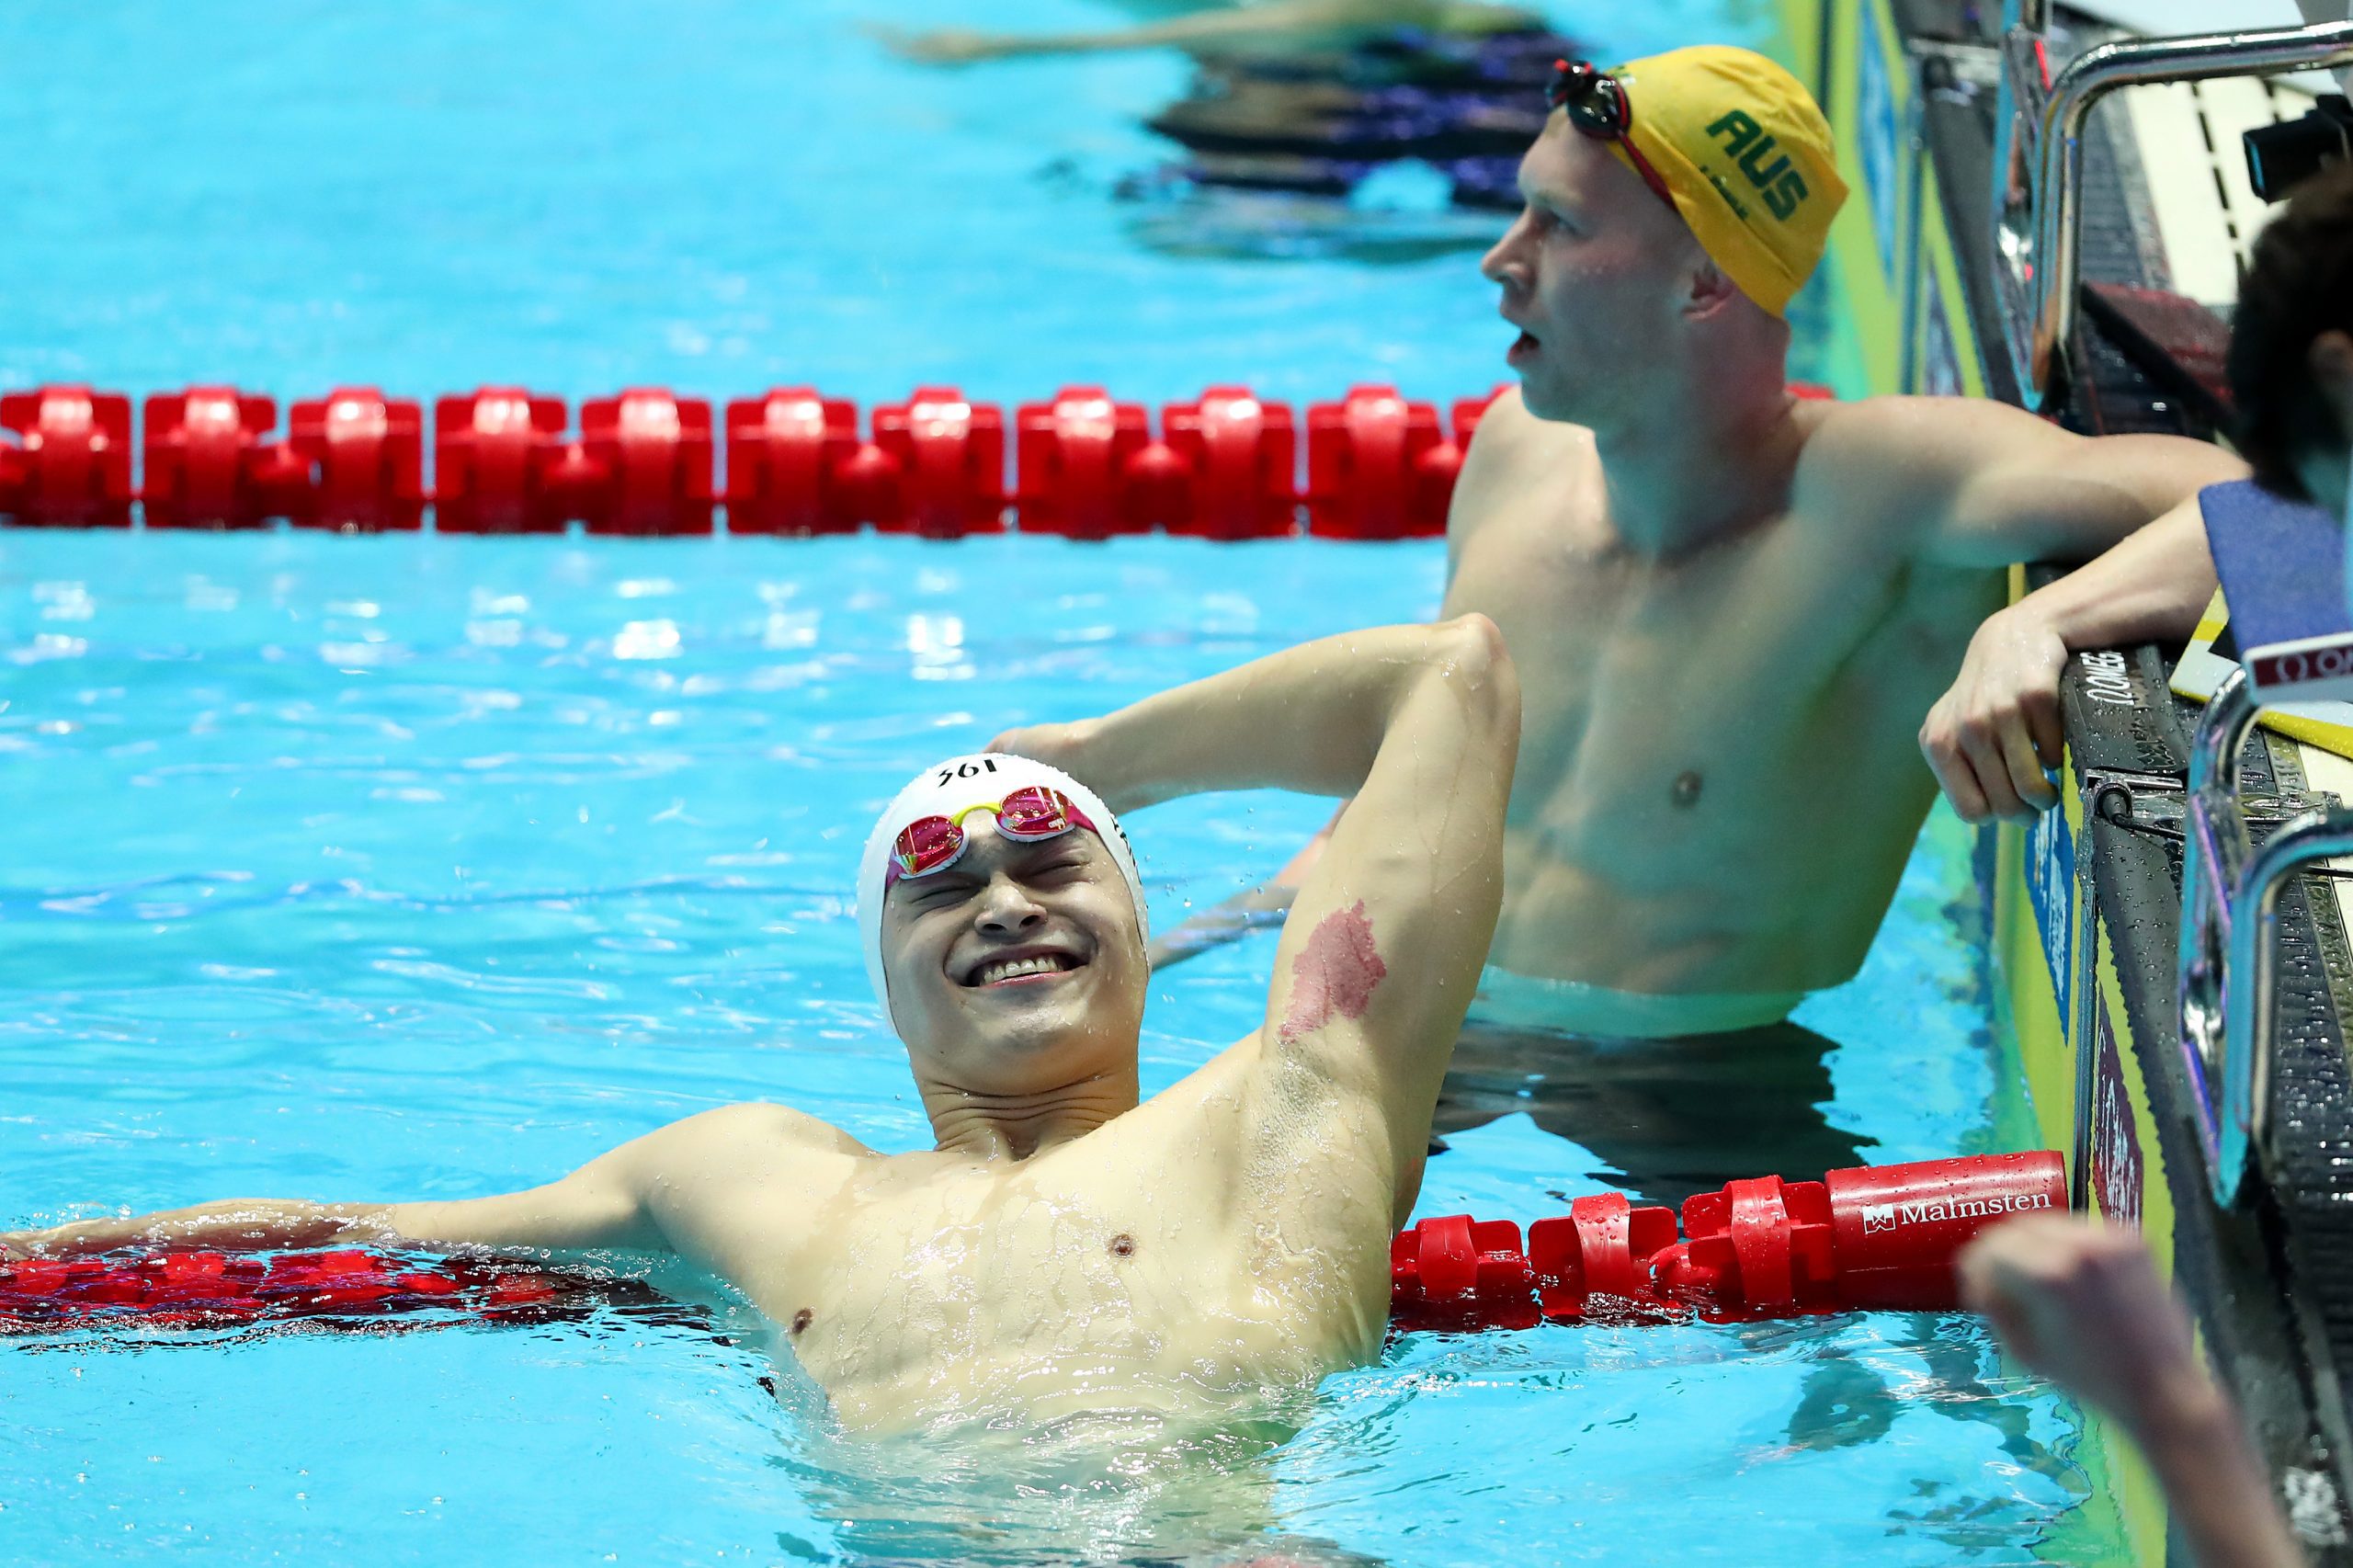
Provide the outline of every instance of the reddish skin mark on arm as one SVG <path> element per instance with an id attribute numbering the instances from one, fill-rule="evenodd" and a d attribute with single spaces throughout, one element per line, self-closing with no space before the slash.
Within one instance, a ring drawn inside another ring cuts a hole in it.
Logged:
<path id="1" fill-rule="evenodd" d="M 1278 1031 L 1279 1041 L 1288 1044 L 1328 1024 L 1336 1015 L 1352 1021 L 1364 1016 L 1374 988 L 1389 972 L 1375 946 L 1371 924 L 1360 900 L 1348 909 L 1334 911 L 1319 923 L 1293 963 L 1293 988 L 1285 1017 Z"/>

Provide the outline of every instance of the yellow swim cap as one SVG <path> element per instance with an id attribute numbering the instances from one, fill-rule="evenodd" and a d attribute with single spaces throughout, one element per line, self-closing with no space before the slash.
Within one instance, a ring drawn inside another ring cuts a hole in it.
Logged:
<path id="1" fill-rule="evenodd" d="M 1628 137 L 1670 188 L 1677 210 L 1712 260 L 1752 300 L 1777 317 L 1819 263 L 1831 222 L 1846 197 L 1826 121 L 1802 85 L 1778 63 L 1750 50 L 1711 45 L 1690 47 L 1628 62 L 1613 71 L 1632 113 Z M 1635 166 L 1622 145 L 1608 143 L 1621 163 Z"/>

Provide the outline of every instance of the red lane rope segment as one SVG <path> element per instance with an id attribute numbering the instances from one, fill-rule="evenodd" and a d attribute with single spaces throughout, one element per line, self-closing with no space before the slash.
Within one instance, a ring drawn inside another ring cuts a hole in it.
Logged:
<path id="1" fill-rule="evenodd" d="M 564 400 L 518 388 L 487 388 L 422 403 L 358 386 L 293 403 L 281 434 L 276 398 L 218 385 L 147 396 L 134 441 L 130 396 L 74 384 L 0 394 L 0 524 L 51 528 L 128 528 L 135 506 L 149 528 L 251 528 L 277 523 L 355 533 L 418 529 L 429 509 L 439 532 L 470 533 L 710 534 L 722 507 L 731 533 L 800 536 L 875 530 L 948 538 L 1018 529 L 1085 540 L 1154 531 L 1231 540 L 1294 534 L 1380 540 L 1440 535 L 1465 450 L 1495 392 L 1456 400 L 1447 414 L 1383 385 L 1360 385 L 1303 412 L 1240 386 L 1219 386 L 1158 411 L 1083 386 L 1006 411 L 941 386 L 871 408 L 863 431 L 852 402 L 790 387 L 723 404 L 645 387 L 581 403 L 576 431 Z"/>

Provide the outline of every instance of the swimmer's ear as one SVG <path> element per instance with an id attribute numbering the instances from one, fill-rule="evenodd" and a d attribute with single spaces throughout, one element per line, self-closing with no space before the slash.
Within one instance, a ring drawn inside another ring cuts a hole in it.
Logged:
<path id="1" fill-rule="evenodd" d="M 1684 313 L 1695 319 L 1711 318 L 1730 308 L 1743 297 L 1738 288 L 1712 260 L 1701 255 L 1689 277 L 1689 292 L 1684 303 Z"/>

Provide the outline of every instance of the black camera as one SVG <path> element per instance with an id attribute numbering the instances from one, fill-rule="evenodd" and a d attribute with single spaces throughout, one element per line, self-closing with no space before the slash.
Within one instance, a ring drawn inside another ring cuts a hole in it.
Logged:
<path id="1" fill-rule="evenodd" d="M 2343 94 L 2322 95 L 2315 108 L 2305 116 L 2244 132 L 2244 141 L 2250 181 L 2255 193 L 2268 203 L 2284 199 L 2300 184 L 2331 164 L 2353 157 L 2353 107 Z"/>

